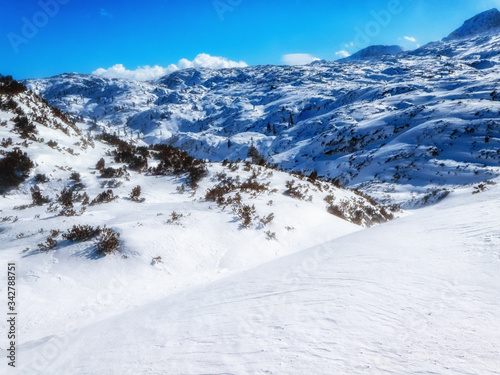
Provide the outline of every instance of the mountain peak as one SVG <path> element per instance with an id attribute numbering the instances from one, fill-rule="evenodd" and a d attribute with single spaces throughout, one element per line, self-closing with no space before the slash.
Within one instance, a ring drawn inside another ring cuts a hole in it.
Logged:
<path id="1" fill-rule="evenodd" d="M 473 17 L 465 22 L 461 27 L 453 32 L 447 37 L 442 40 L 448 41 L 470 37 L 495 31 L 500 32 L 500 12 L 495 7 L 493 9 L 483 12 Z"/>
<path id="2" fill-rule="evenodd" d="M 402 47 L 395 45 L 373 45 L 359 51 L 356 53 L 346 58 L 340 60 L 338 61 L 345 62 L 356 60 L 367 60 L 375 58 L 379 58 L 385 55 L 395 55 L 400 53 L 404 51 Z"/>

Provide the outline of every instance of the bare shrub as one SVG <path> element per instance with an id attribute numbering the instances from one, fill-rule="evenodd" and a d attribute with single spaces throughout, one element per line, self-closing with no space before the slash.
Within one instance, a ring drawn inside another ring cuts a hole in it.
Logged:
<path id="1" fill-rule="evenodd" d="M 36 184 L 32 189 L 32 199 L 33 205 L 39 206 L 43 206 L 42 205 L 50 202 L 50 200 L 48 196 L 43 196 L 40 191 L 39 187 Z"/>
<path id="2" fill-rule="evenodd" d="M 275 232 L 267 231 L 265 233 L 267 237 L 268 240 L 276 240 L 276 234 Z"/>
<path id="3" fill-rule="evenodd" d="M 90 206 L 93 206 L 99 204 L 108 203 L 118 198 L 118 197 L 114 195 L 113 191 L 110 189 L 108 190 L 101 192 L 103 193 L 98 194 L 96 198 L 95 198 L 91 201 Z"/>
<path id="4" fill-rule="evenodd" d="M 96 164 L 95 169 L 99 170 L 103 170 L 105 167 L 105 161 L 102 157 Z"/>
<path id="5" fill-rule="evenodd" d="M 139 185 L 134 188 L 133 189 L 130 195 L 130 199 L 135 202 L 141 203 L 145 201 L 145 198 L 141 198 L 141 185 L 140 187 Z"/>
<path id="6" fill-rule="evenodd" d="M 92 239 L 100 235 L 102 231 L 100 227 L 93 227 L 89 225 L 75 225 L 65 233 L 61 236 L 65 239 L 74 242 L 84 242 Z"/>
<path id="7" fill-rule="evenodd" d="M 103 255 L 107 255 L 111 254 L 115 252 L 119 249 L 120 245 L 120 241 L 119 240 L 120 234 L 114 231 L 110 228 L 104 227 L 101 232 L 99 237 L 97 240 L 96 249 L 97 253 Z"/>
<path id="8" fill-rule="evenodd" d="M 261 223 L 265 226 L 269 224 L 273 221 L 274 217 L 274 213 L 270 213 L 270 214 L 264 217 L 260 218 L 260 223 Z"/>
<path id="9" fill-rule="evenodd" d="M 38 246 L 39 250 L 43 252 L 47 252 L 56 248 L 58 244 L 56 240 L 55 240 L 51 237 L 47 237 L 46 241 L 43 243 L 38 244 Z"/>
<path id="10" fill-rule="evenodd" d="M 286 181 L 286 186 L 287 190 L 283 193 L 284 195 L 289 196 L 296 199 L 304 200 L 306 196 L 307 190 L 307 189 L 303 192 L 304 191 L 300 191 L 304 188 L 301 184 L 295 185 L 295 180 L 289 180 L 291 181 Z"/>
<path id="11" fill-rule="evenodd" d="M 169 218 L 166 223 L 172 225 L 180 225 L 180 219 L 185 216 L 182 214 L 178 214 L 177 212 L 173 211 L 171 214 L 170 220 Z"/>
<path id="12" fill-rule="evenodd" d="M 256 214 L 256 210 L 254 205 L 251 206 L 247 205 L 243 205 L 238 209 L 237 214 L 241 221 L 241 224 L 244 229 L 249 228 L 252 223 L 252 221 Z"/>
<path id="13" fill-rule="evenodd" d="M 6 153 L 4 158 L 0 159 L 0 194 L 3 194 L 12 188 L 19 186 L 28 176 L 31 169 L 35 166 L 29 157 L 19 149 L 12 150 L 14 151 Z"/>

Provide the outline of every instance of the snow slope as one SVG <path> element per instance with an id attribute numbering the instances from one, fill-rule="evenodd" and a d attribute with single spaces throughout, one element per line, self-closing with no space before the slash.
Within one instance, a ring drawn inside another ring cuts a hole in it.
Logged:
<path id="1" fill-rule="evenodd" d="M 500 323 L 500 271 L 499 190 L 496 186 L 483 193 L 472 195 L 470 189 L 463 189 L 444 202 L 390 223 L 346 236 L 214 282 L 180 291 L 150 303 L 117 311 L 104 319 L 93 316 L 80 325 L 75 321 L 75 331 L 65 331 L 61 328 L 68 321 L 58 321 L 58 327 L 36 335 L 22 346 L 21 353 L 25 363 L 46 373 L 111 374 L 362 374 L 498 374 L 500 367 L 500 333 L 496 328 Z M 109 298 L 113 303 L 124 299 L 124 294 L 112 294 Z M 51 353 L 50 348 L 56 353 L 44 366 L 44 352 Z M 140 282 L 127 276 L 126 282 Z"/>
<path id="2" fill-rule="evenodd" d="M 207 164 L 207 176 L 200 180 L 195 190 L 186 183 L 186 175 L 156 175 L 146 169 L 136 171 L 114 160 L 115 146 L 84 135 L 77 127 L 86 127 L 59 114 L 31 92 L 24 92 L 12 97 L 0 96 L 0 152 L 2 160 L 16 149 L 26 154 L 34 163 L 25 180 L 0 197 L 0 263 L 5 265 L 10 261 L 17 262 L 19 365 L 30 367 L 18 373 L 79 373 L 61 369 L 54 371 L 37 367 L 44 358 L 54 359 L 50 347 L 61 330 L 72 324 L 81 327 L 195 286 L 205 284 L 324 242 L 363 229 L 361 225 L 371 225 L 380 221 L 383 208 L 355 192 L 339 188 L 331 184 L 248 163 Z M 64 238 L 65 234 L 77 225 L 105 226 L 120 234 L 120 248 L 113 254 L 102 256 L 96 252 L 96 238 L 79 242 Z M 206 193 L 229 180 L 234 188 L 223 195 L 225 201 L 220 204 L 208 199 Z M 102 157 L 107 167 L 126 171 L 114 178 L 102 176 L 95 166 Z M 24 139 L 14 124 L 18 116 L 25 116 L 34 127 Z M 112 189 L 114 199 L 108 203 L 92 204 L 92 200 L 107 189 Z M 245 228 L 238 209 L 254 207 L 249 226 Z M 70 190 L 73 194 L 71 209 L 65 209 L 61 197 Z M 133 201 L 129 196 L 133 188 L 140 185 L 142 202 Z M 147 161 L 151 168 L 158 164 L 152 149 Z M 37 205 L 32 198 L 35 191 L 46 199 Z M 7 273 L 1 273 L 0 282 L 5 286 Z M 332 203 L 336 208 L 334 215 L 326 211 Z M 6 170 L 1 169 L 0 180 L 3 185 Z M 50 241 L 55 241 L 55 248 L 46 248 Z M 28 352 L 41 349 L 43 356 Z M 3 333 L 7 325 L 4 320 L 0 326 Z M 4 356 L 6 345 L 0 344 Z"/>

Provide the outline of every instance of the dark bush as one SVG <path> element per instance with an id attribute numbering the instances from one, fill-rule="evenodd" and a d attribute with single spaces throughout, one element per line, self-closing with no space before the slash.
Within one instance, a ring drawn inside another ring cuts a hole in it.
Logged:
<path id="1" fill-rule="evenodd" d="M 287 190 L 285 190 L 284 195 L 294 198 L 302 200 L 305 199 L 305 195 L 306 194 L 301 191 L 302 185 L 295 185 L 295 181 L 293 180 L 289 180 L 291 181 L 286 181 L 286 186 Z"/>
<path id="2" fill-rule="evenodd" d="M 75 182 L 80 182 L 81 175 L 77 172 L 72 172 L 70 176 L 70 180 L 74 181 Z"/>
<path id="3" fill-rule="evenodd" d="M 140 186 L 136 186 L 132 191 L 130 195 L 130 199 L 133 201 L 140 203 L 144 202 L 145 200 L 145 198 L 141 198 L 141 188 Z"/>
<path id="4" fill-rule="evenodd" d="M 58 143 L 55 141 L 51 140 L 50 139 L 47 143 L 48 146 L 52 148 L 54 148 L 58 146 Z"/>
<path id="5" fill-rule="evenodd" d="M 56 248 L 58 243 L 51 237 L 47 237 L 46 241 L 43 243 L 38 244 L 39 250 L 43 252 L 47 252 Z"/>
<path id="6" fill-rule="evenodd" d="M 6 148 L 13 144 L 12 138 L 8 137 L 10 138 L 4 139 L 6 138 L 2 138 L 2 140 L 0 144 L 1 147 Z"/>
<path id="7" fill-rule="evenodd" d="M 74 242 L 84 242 L 92 239 L 100 235 L 102 231 L 100 227 L 93 227 L 89 225 L 75 225 L 65 233 L 61 236 L 65 239 Z"/>
<path id="8" fill-rule="evenodd" d="M 101 176 L 103 178 L 118 178 L 122 177 L 126 174 L 126 170 L 125 168 L 121 168 L 115 169 L 111 167 L 109 167 L 100 170 Z"/>
<path id="9" fill-rule="evenodd" d="M 327 207 L 327 212 L 342 219 L 347 220 L 347 219 L 341 207 L 337 205 L 331 204 Z"/>
<path id="10" fill-rule="evenodd" d="M 256 210 L 254 205 L 250 206 L 248 205 L 242 205 L 238 210 L 237 214 L 241 221 L 241 224 L 243 228 L 247 228 L 251 225 L 252 221 L 256 214 Z"/>
<path id="11" fill-rule="evenodd" d="M 50 202 L 50 200 L 48 196 L 43 196 L 40 191 L 39 187 L 35 185 L 34 189 L 33 187 L 32 190 L 32 199 L 33 205 L 39 206 L 43 206 L 42 205 Z"/>
<path id="12" fill-rule="evenodd" d="M 156 151 L 156 157 L 161 160 L 157 167 L 149 169 L 150 173 L 157 175 L 179 175 L 187 173 L 188 175 L 186 181 L 192 188 L 196 188 L 200 180 L 206 176 L 208 172 L 204 161 L 196 159 L 191 156 L 186 152 L 167 145 L 154 145 L 152 150 Z"/>
<path id="13" fill-rule="evenodd" d="M 103 170 L 105 167 L 105 161 L 102 157 L 96 164 L 95 168 L 98 170 Z"/>
<path id="14" fill-rule="evenodd" d="M 34 181 L 37 183 L 47 183 L 49 181 L 48 177 L 44 174 L 36 174 L 34 178 Z"/>
<path id="15" fill-rule="evenodd" d="M 241 184 L 240 187 L 241 190 L 246 192 L 251 191 L 259 192 L 263 192 L 267 191 L 270 184 L 269 182 L 265 184 L 261 184 L 258 182 L 253 178 L 249 178 L 249 179 Z"/>
<path id="16" fill-rule="evenodd" d="M 73 192 L 72 190 L 65 188 L 61 191 L 61 193 L 57 195 L 56 200 L 65 208 L 72 208 L 74 199 Z"/>
<path id="17" fill-rule="evenodd" d="M 7 153 L 4 158 L 0 159 L 0 194 L 3 194 L 12 188 L 16 187 L 28 177 L 30 169 L 35 166 L 29 157 L 19 149 L 16 149 Z"/>
<path id="18" fill-rule="evenodd" d="M 30 122 L 26 116 L 18 116 L 13 120 L 14 124 L 14 131 L 20 134 L 21 138 L 26 139 L 33 138 L 34 134 L 38 133 L 37 132 L 36 127 L 33 123 Z"/>
<path id="19" fill-rule="evenodd" d="M 101 231 L 100 235 L 97 241 L 96 249 L 98 254 L 104 255 L 108 255 L 113 253 L 119 249 L 120 243 L 119 238 L 120 234 L 113 231 L 112 229 L 104 227 Z"/>
<path id="20" fill-rule="evenodd" d="M 89 206 L 93 206 L 97 204 L 108 203 L 118 198 L 118 197 L 114 195 L 113 191 L 111 189 L 107 189 L 109 190 L 101 192 L 95 199 L 93 199 Z"/>
<path id="21" fill-rule="evenodd" d="M 5 94 L 10 96 L 14 96 L 24 92 L 28 89 L 22 84 L 13 79 L 12 76 L 1 76 L 0 74 L 0 94 Z"/>

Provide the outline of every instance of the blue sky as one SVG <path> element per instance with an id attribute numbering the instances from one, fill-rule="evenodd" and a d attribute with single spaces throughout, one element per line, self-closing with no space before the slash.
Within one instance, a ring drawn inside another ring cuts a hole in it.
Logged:
<path id="1" fill-rule="evenodd" d="M 91 73 L 100 68 L 109 68 L 118 64 L 124 64 L 116 71 L 154 65 L 170 70 L 187 66 L 239 66 L 244 61 L 247 65 L 297 63 L 315 58 L 334 60 L 347 53 L 353 53 L 369 44 L 399 44 L 408 49 L 413 49 L 430 41 L 441 39 L 477 13 L 495 7 L 500 8 L 500 0 L 310 0 L 45 0 L 2 1 L 0 19 L 0 74 L 12 74 L 16 78 L 39 78 L 67 72 Z M 147 67 L 142 73 L 150 72 Z M 214 58 L 223 56 L 226 60 Z"/>

